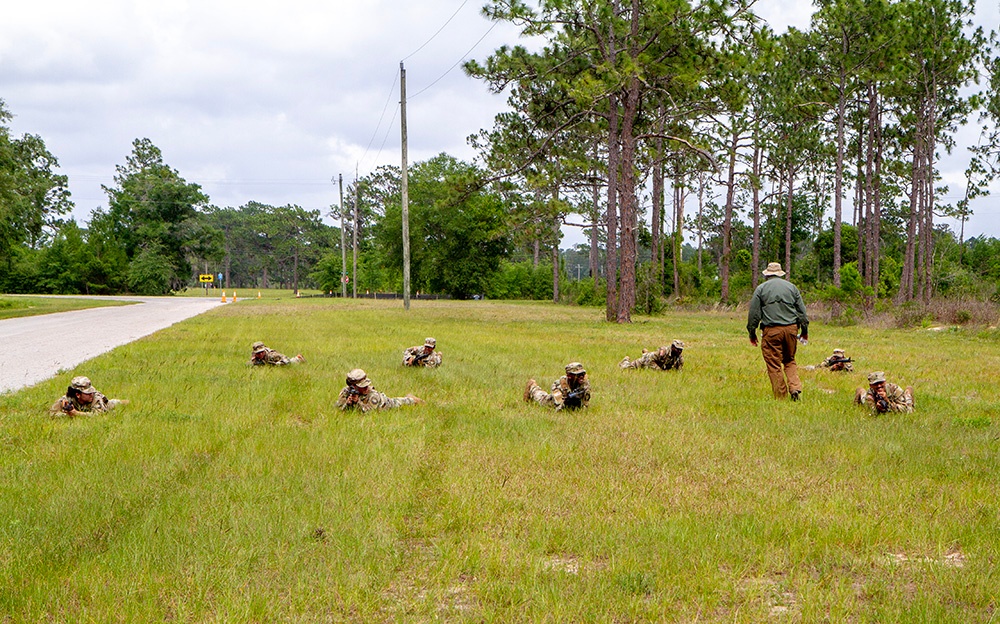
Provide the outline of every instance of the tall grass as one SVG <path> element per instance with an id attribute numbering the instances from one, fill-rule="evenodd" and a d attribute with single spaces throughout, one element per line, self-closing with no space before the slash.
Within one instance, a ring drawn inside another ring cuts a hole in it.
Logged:
<path id="1" fill-rule="evenodd" d="M 407 314 L 398 302 L 263 299 L 221 307 L 79 366 L 50 382 L 0 398 L 0 621 L 388 622 L 393 621 L 881 621 L 990 622 L 998 601 L 998 402 L 993 373 L 1000 361 L 996 332 L 874 330 L 816 325 L 798 360 L 816 364 L 837 347 L 848 349 L 858 373 L 804 372 L 805 394 L 799 403 L 773 401 L 759 352 L 746 342 L 743 313 L 678 313 L 615 327 L 600 320 L 601 310 L 489 302 L 416 302 Z M 572 359 L 586 364 L 595 394 L 588 411 L 555 413 L 520 399 L 528 376 L 549 384 Z M 88 374 L 103 393 L 133 402 L 116 413 L 72 420 L 51 420 L 43 413 L 74 374 Z M 367 415 L 341 413 L 333 406 L 348 369 L 364 367 L 377 388 L 395 397 L 413 392 L 427 404 Z M 874 368 L 917 391 L 917 413 L 874 418 L 850 404 L 854 390 Z M 675 338 L 686 341 L 685 368 L 681 372 L 618 371 L 617 361 Z M 258 339 L 287 354 L 304 353 L 306 365 L 278 369 L 247 367 L 251 342 Z M 401 368 L 402 349 L 434 335 L 445 362 L 439 370 Z"/>

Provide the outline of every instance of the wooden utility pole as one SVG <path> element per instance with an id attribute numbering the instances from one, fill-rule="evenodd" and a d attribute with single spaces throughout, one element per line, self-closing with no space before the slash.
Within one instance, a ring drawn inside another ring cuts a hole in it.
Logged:
<path id="1" fill-rule="evenodd" d="M 407 131 L 406 108 L 406 89 L 405 70 L 402 60 L 400 66 L 400 91 L 401 95 L 400 108 L 401 130 L 401 193 L 402 215 L 403 273 L 403 291 L 404 309 L 409 311 L 410 305 L 410 244 L 408 214 L 408 183 L 407 160 Z"/>
<path id="2" fill-rule="evenodd" d="M 346 299 L 346 260 L 346 235 L 345 231 L 346 225 L 346 220 L 344 211 L 343 188 L 343 176 L 339 173 L 339 188 L 340 202 L 341 224 L 341 240 L 342 262 L 341 288 L 342 298 Z"/>
<path id="3" fill-rule="evenodd" d="M 355 193 L 355 199 L 353 211 L 353 269 L 352 274 L 353 292 L 353 298 L 357 299 L 357 257 L 358 253 L 357 240 L 357 236 L 359 217 L 358 213 L 359 209 L 359 192 L 358 169 L 356 164 Z"/>

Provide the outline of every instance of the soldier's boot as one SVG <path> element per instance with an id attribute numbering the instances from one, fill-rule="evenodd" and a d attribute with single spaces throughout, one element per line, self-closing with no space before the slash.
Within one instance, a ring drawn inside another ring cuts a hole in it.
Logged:
<path id="1" fill-rule="evenodd" d="M 630 359 L 629 356 L 625 356 L 621 361 L 618 366 L 623 369 L 628 367 L 630 363 Z"/>
<path id="2" fill-rule="evenodd" d="M 295 358 L 299 363 L 305 363 L 305 360 L 302 354 L 297 354 Z"/>
<path id="3" fill-rule="evenodd" d="M 793 391 L 790 393 L 790 397 L 793 402 L 798 401 L 800 397 L 801 393 L 801 391 Z"/>
<path id="4" fill-rule="evenodd" d="M 532 379 L 529 379 L 525 387 L 523 398 L 525 402 L 531 402 L 532 398 L 531 394 L 532 390 L 537 384 L 536 380 Z"/>
<path id="5" fill-rule="evenodd" d="M 904 393 L 910 397 L 912 406 L 915 408 L 915 400 L 913 388 L 912 386 L 907 386 L 905 390 L 904 389 Z"/>

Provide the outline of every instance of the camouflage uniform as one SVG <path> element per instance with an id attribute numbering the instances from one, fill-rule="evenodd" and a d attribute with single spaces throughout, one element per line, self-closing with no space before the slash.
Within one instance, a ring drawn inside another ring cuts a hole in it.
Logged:
<path id="1" fill-rule="evenodd" d="M 371 387 L 371 383 L 363 369 L 354 369 L 348 374 L 347 384 L 340 393 L 336 404 L 341 410 L 354 409 L 359 409 L 364 413 L 374 410 L 378 410 L 395 408 L 405 405 L 413 405 L 418 403 L 417 399 L 411 396 L 391 398 Z M 358 388 L 369 388 L 368 393 L 361 393 Z"/>
<path id="2" fill-rule="evenodd" d="M 840 360 L 848 359 L 845 354 L 844 350 L 840 349 L 835 349 L 832 355 L 823 361 L 818 367 L 828 368 L 833 371 L 853 372 L 853 367 L 851 362 L 833 362 Z"/>
<path id="3" fill-rule="evenodd" d="M 538 384 L 531 379 L 525 391 L 525 399 L 529 401 L 533 400 L 541 405 L 548 407 L 554 407 L 558 411 L 564 409 L 586 408 L 591 397 L 590 384 L 582 365 L 578 363 L 572 363 L 566 366 L 567 373 L 582 374 L 583 376 L 575 388 L 570 387 L 568 376 L 565 375 L 553 382 L 550 393 L 546 393 Z M 575 392 L 578 396 L 570 397 L 571 392 Z"/>
<path id="4" fill-rule="evenodd" d="M 644 350 L 643 354 L 639 359 L 631 361 L 627 355 L 619 364 L 620 368 L 627 369 L 653 368 L 660 370 L 680 370 L 683 366 L 683 355 L 684 343 L 679 340 L 674 340 L 670 347 L 662 346 L 656 351 L 648 351 Z"/>
<path id="5" fill-rule="evenodd" d="M 436 339 L 428 337 L 423 345 L 414 346 L 406 349 L 403 354 L 403 365 L 408 366 L 422 366 L 432 368 L 440 366 L 442 362 L 442 357 L 440 352 L 433 350 L 436 345 Z M 432 350 L 429 354 L 425 355 L 427 347 Z"/>
<path id="6" fill-rule="evenodd" d="M 912 387 L 907 387 L 905 390 L 896 384 L 885 381 L 884 372 L 874 372 L 869 375 L 869 388 L 866 392 L 863 387 L 856 390 L 855 403 L 867 406 L 872 411 L 878 413 L 896 412 L 901 413 L 913 413 L 915 406 Z M 886 395 L 884 404 L 880 406 L 874 390 L 871 386 L 876 383 L 885 383 L 885 389 Z"/>
<path id="7" fill-rule="evenodd" d="M 250 365 L 261 366 L 266 365 L 279 366 L 291 364 L 298 364 L 304 362 L 304 358 L 300 354 L 291 359 L 281 353 L 267 347 L 261 342 L 255 342 L 252 346 L 254 356 L 259 353 L 265 353 L 263 358 L 252 357 L 249 363 Z"/>
<path id="8" fill-rule="evenodd" d="M 106 412 L 124 403 L 117 399 L 109 399 L 94 389 L 89 378 L 81 375 L 72 379 L 71 383 L 66 395 L 57 400 L 49 409 L 51 415 L 66 415 L 71 416 L 73 411 L 85 413 L 91 412 L 98 413 Z M 84 403 L 79 400 L 79 394 L 86 394 L 93 395 L 93 400 L 88 403 Z M 70 390 L 74 390 L 71 397 Z"/>

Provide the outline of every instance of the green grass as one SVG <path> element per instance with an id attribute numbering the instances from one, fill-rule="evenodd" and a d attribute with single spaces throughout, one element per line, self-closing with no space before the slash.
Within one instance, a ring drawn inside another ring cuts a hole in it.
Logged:
<path id="1" fill-rule="evenodd" d="M 998 603 L 1000 423 L 994 373 L 1000 366 L 1000 338 L 995 331 L 879 331 L 814 325 L 799 363 L 818 363 L 839 345 L 855 358 L 856 373 L 804 372 L 805 394 L 799 403 L 773 401 L 759 352 L 747 343 L 744 314 L 675 313 L 618 327 L 601 321 L 603 310 L 490 302 L 415 302 L 407 314 L 398 301 L 262 300 L 221 307 L 79 366 L 52 380 L 0 400 L 0 621 L 369 622 L 376 621 L 575 622 L 683 621 L 990 622 Z M 548 385 L 571 359 L 586 364 L 595 394 L 589 410 L 558 413 L 521 400 L 528 376 Z M 380 390 L 397 397 L 412 391 L 428 403 L 370 415 L 339 413 L 333 405 L 349 368 L 363 366 Z M 115 414 L 53 421 L 43 414 L 74 374 L 87 374 L 104 394 L 133 401 Z M 874 368 L 917 391 L 917 413 L 874 418 L 850 404 L 854 390 Z M 685 368 L 680 372 L 618 371 L 617 361 L 675 338 L 686 341 Z M 304 353 L 304 366 L 264 370 L 246 366 L 251 342 L 259 339 L 287 354 Z M 435 335 L 445 364 L 434 371 L 400 367 L 402 349 Z"/>
<path id="2" fill-rule="evenodd" d="M 91 308 L 111 306 L 130 305 L 128 301 L 84 299 L 67 297 L 9 295 L 0 297 L 0 319 L 31 316 Z"/>

